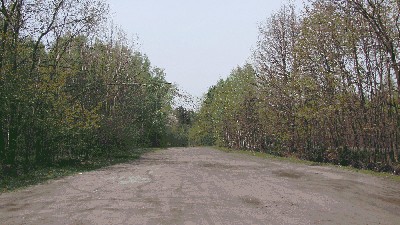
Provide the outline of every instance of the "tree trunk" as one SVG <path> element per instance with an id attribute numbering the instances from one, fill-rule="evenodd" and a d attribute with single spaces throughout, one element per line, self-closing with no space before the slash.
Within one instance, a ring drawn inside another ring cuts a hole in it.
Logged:
<path id="1" fill-rule="evenodd" d="M 17 117 L 17 113 L 15 103 L 11 103 L 11 116 L 9 130 L 9 140 L 8 151 L 6 152 L 5 163 L 5 164 L 10 165 L 13 171 L 15 168 L 15 161 L 17 146 L 17 135 L 18 137 L 17 130 L 17 123 L 18 125 Z"/>
<path id="2" fill-rule="evenodd" d="M 3 127 L 3 121 L 1 117 L 0 118 L 0 147 L 0 164 L 1 166 L 4 162 L 5 154 L 5 137 Z"/>

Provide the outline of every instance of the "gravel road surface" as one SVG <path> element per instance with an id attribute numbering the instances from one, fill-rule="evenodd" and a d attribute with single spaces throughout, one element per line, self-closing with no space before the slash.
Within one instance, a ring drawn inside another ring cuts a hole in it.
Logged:
<path id="1" fill-rule="evenodd" d="M 67 177 L 17 191 L 0 195 L 0 224 L 63 224 L 68 225 L 107 224 L 164 224 L 168 225 L 183 224 L 361 224 L 386 224 L 391 225 L 400 224 L 400 183 L 391 180 L 339 169 L 333 167 L 311 166 L 275 160 L 263 159 L 242 154 L 223 152 L 209 148 L 173 148 L 147 154 L 139 160 L 73 176 Z"/>

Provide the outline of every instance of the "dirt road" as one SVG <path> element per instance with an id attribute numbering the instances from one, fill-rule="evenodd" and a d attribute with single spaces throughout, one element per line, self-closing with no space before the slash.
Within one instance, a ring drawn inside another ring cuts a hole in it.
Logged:
<path id="1" fill-rule="evenodd" d="M 206 148 L 176 148 L 145 155 L 141 160 L 126 164 L 118 165 L 57 180 L 15 192 L 0 195 L 0 224 L 66 224 L 70 225 L 93 224 L 263 224 L 400 224 L 400 183 L 330 167 L 310 166 L 263 159 L 240 154 L 222 152 Z"/>

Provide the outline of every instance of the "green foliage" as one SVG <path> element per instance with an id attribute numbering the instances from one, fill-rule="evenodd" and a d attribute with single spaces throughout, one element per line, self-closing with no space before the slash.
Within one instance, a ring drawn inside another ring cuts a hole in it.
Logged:
<path id="1" fill-rule="evenodd" d="M 293 5 L 284 6 L 260 26 L 257 47 L 254 53 L 254 68 L 249 65 L 234 70 L 226 80 L 221 80 L 209 90 L 204 99 L 193 126 L 190 131 L 190 143 L 197 145 L 216 145 L 231 148 L 265 152 L 281 156 L 293 156 L 318 162 L 328 162 L 343 165 L 398 173 L 400 137 L 400 123 L 399 102 L 400 84 L 399 53 L 400 39 L 398 23 L 394 18 L 398 18 L 400 8 L 392 1 L 367 2 L 359 0 L 330 1 L 326 0 L 313 0 L 305 9 L 299 18 Z"/>
<path id="2" fill-rule="evenodd" d="M 259 143 L 254 142 L 258 136 L 257 127 L 259 126 L 256 112 L 257 100 L 255 94 L 255 73 L 253 69 L 250 65 L 245 65 L 243 68 L 239 67 L 233 71 L 227 79 L 219 81 L 218 84 L 211 88 L 205 96 L 202 106 L 196 117 L 195 123 L 190 131 L 190 143 L 193 145 L 211 145 L 215 144 L 237 148 L 255 148 Z M 237 132 L 238 129 L 242 132 Z"/>
<path id="3" fill-rule="evenodd" d="M 173 114 L 170 115 L 168 127 L 168 131 L 169 131 L 167 139 L 168 141 L 167 146 L 169 146 L 184 147 L 189 145 L 189 130 L 192 126 L 195 114 L 194 111 L 183 108 L 185 107 L 179 106 L 174 110 Z"/>
<path id="4" fill-rule="evenodd" d="M 131 148 L 166 146 L 169 132 L 167 124 L 172 111 L 172 102 L 175 92 L 174 87 L 166 81 L 164 71 L 152 66 L 148 58 L 130 46 L 121 32 L 111 27 L 111 32 L 97 33 L 95 31 L 107 28 L 101 25 L 108 15 L 102 0 L 73 2 L 68 0 L 59 5 L 46 0 L 33 5 L 22 1 L 16 0 L 1 3 L 0 22 L 0 95 L 0 176 L 17 175 L 25 174 L 33 168 L 44 166 L 53 166 L 65 161 L 87 161 L 94 157 L 104 156 L 110 158 Z M 39 18 L 33 22 L 30 18 Z M 44 10 L 36 10 L 36 6 Z"/>

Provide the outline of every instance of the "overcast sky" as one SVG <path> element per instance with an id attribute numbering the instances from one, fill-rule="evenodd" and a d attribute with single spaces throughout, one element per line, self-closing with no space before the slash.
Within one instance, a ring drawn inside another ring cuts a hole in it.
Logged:
<path id="1" fill-rule="evenodd" d="M 129 37 L 139 37 L 139 49 L 148 56 L 153 65 L 164 69 L 166 73 L 166 78 L 169 82 L 176 83 L 180 88 L 197 97 L 201 97 L 207 90 L 221 78 L 227 77 L 233 68 L 244 64 L 250 58 L 252 49 L 256 46 L 258 31 L 258 24 L 264 21 L 273 12 L 277 11 L 285 1 L 260 0 L 126 0 L 108 0 L 114 23 L 122 27 Z"/>

